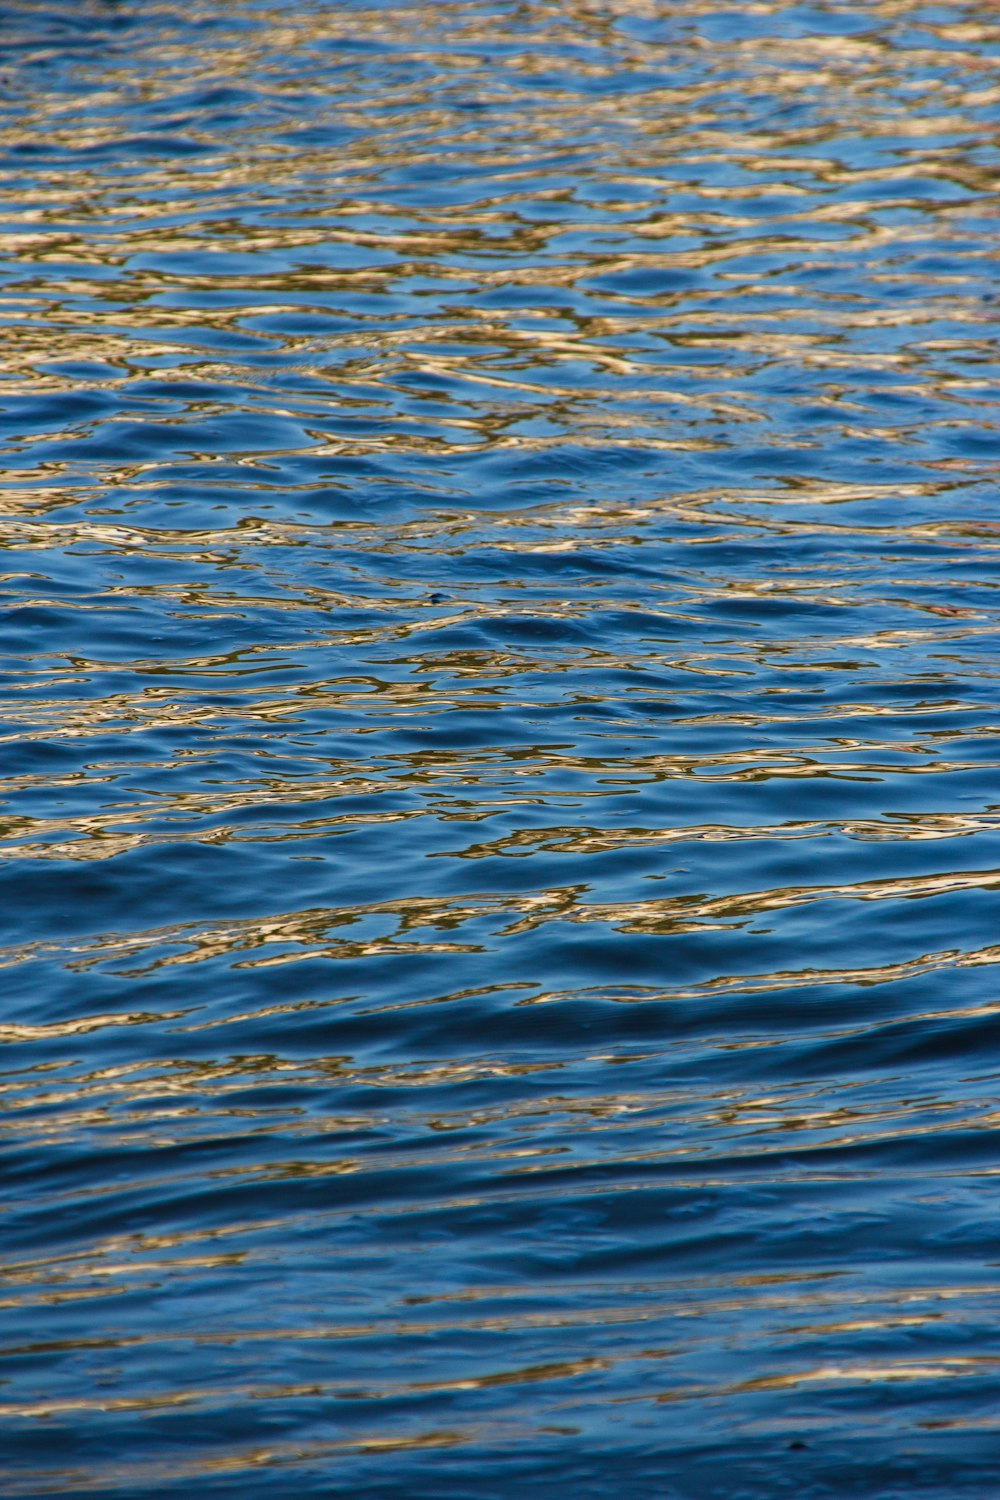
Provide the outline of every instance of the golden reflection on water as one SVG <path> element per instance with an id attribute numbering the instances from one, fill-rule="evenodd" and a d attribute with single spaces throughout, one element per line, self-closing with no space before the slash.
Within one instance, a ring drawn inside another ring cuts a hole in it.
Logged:
<path id="1" fill-rule="evenodd" d="M 974 1443 L 996 1394 L 994 1243 L 996 889 L 996 216 L 1000 19 L 986 4 L 716 7 L 707 0 L 370 5 L 80 6 L 70 17 L 33 0 L 2 18 L 12 40 L 0 81 L 4 470 L 0 499 L 7 702 L 1 734 L 5 1142 L 13 1163 L 2 1216 L 4 1492 L 164 1494 L 178 1483 L 440 1495 L 551 1456 L 561 1484 L 622 1494 L 801 1493 L 918 1493 L 939 1452 L 958 1489 L 985 1493 Z M 800 1431 L 833 1468 L 781 1468 Z"/>

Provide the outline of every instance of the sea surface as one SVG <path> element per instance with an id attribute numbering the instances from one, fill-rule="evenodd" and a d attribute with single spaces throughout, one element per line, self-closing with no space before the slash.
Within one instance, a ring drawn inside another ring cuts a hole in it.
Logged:
<path id="1" fill-rule="evenodd" d="M 0 1494 L 13 1498 L 434 1500 L 990 1500 L 1000 1492 L 1000 259 L 1000 8 L 987 3 L 646 0 L 0 0 L 0 486 L 2 701 L 0 724 Z"/>

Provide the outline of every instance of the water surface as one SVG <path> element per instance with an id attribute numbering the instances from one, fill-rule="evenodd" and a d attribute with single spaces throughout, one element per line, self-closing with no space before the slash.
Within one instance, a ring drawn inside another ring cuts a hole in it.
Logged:
<path id="1" fill-rule="evenodd" d="M 11 0 L 0 6 L 0 265 L 3 599 L 0 1301 L 0 1486 L 6 1496 L 356 1496 L 366 1500 L 713 1500 L 986 1496 L 995 1485 L 1000 1388 L 998 766 L 1000 15 L 986 3 L 710 4 L 705 0 L 459 0 L 455 3 Z"/>

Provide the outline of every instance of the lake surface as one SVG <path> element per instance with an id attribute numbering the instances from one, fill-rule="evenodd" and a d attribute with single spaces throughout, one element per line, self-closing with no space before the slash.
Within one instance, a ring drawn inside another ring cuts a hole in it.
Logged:
<path id="1" fill-rule="evenodd" d="M 457 2 L 9 0 L 0 6 L 3 609 L 0 1292 L 0 1488 L 5 1496 L 216 1497 L 353 1496 L 379 1500 L 762 1500 L 995 1494 L 1000 1428 L 1000 919 L 1000 357 L 1000 11 L 986 3 L 710 4 L 703 0 L 466 0 Z"/>

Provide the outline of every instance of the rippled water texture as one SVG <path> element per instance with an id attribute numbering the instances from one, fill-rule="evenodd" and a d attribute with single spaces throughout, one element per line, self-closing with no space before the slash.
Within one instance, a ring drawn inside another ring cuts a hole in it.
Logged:
<path id="1" fill-rule="evenodd" d="M 996 1494 L 1000 1401 L 998 762 L 1000 11 L 986 3 L 710 4 L 705 0 L 461 0 L 457 2 L 7 0 L 1 7 L 3 717 L 0 1488 L 5 1496 L 355 1496 L 370 1500 L 755 1500 Z"/>

